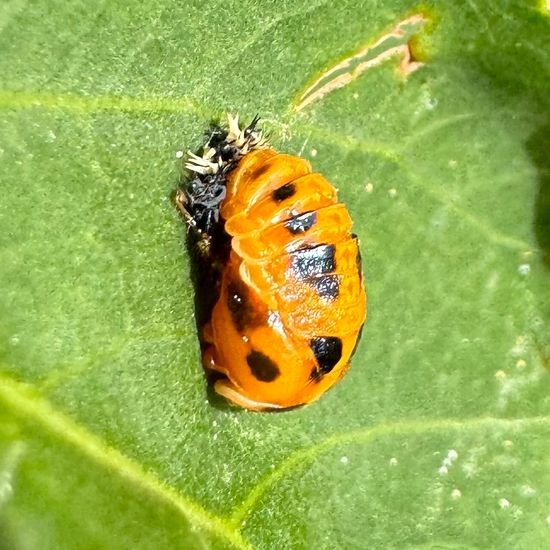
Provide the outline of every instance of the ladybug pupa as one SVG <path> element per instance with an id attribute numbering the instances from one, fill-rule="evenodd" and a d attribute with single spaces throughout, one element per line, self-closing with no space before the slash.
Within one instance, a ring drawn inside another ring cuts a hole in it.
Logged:
<path id="1" fill-rule="evenodd" d="M 176 202 L 186 222 L 200 244 L 201 254 L 216 271 L 216 299 L 209 319 L 201 330 L 203 366 L 213 375 L 215 391 L 235 404 L 254 411 L 285 409 L 313 402 L 340 380 L 347 371 L 366 317 L 366 299 L 358 237 L 351 231 L 352 221 L 345 205 L 338 201 L 336 189 L 304 159 L 275 151 L 258 130 L 258 117 L 242 130 L 236 117 L 229 116 L 228 128 L 216 127 L 211 132 L 201 157 L 191 153 L 186 166 L 193 175 L 187 185 L 177 193 Z"/>

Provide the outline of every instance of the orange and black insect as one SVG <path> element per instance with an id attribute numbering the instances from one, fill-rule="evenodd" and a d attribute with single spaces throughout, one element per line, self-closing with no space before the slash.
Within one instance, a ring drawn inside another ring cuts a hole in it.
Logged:
<path id="1" fill-rule="evenodd" d="M 206 369 L 217 373 L 214 390 L 234 403 L 251 410 L 285 409 L 314 401 L 343 377 L 356 347 L 366 315 L 366 300 L 358 238 L 351 232 L 352 222 L 346 206 L 338 201 L 335 188 L 320 174 L 313 172 L 309 162 L 299 157 L 279 153 L 272 149 L 257 128 L 258 118 L 242 130 L 236 118 L 229 117 L 229 129 L 215 128 L 201 157 L 192 154 L 186 166 L 194 175 L 188 186 L 177 194 L 177 202 L 191 230 L 195 232 L 202 244 L 201 250 L 212 265 L 217 265 L 217 297 L 209 320 L 202 329 L 203 363 Z M 224 253 L 220 253 L 219 239 L 227 243 Z"/>

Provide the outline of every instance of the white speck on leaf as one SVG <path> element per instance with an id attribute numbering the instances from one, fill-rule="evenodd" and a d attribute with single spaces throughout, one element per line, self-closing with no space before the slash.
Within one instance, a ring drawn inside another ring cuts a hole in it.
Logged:
<path id="1" fill-rule="evenodd" d="M 530 264 L 526 263 L 522 264 L 518 267 L 518 273 L 521 275 L 525 276 L 529 274 L 530 270 Z"/>
<path id="2" fill-rule="evenodd" d="M 374 189 L 374 185 L 370 182 L 368 182 L 365 187 L 365 191 L 368 193 L 372 193 L 373 189 Z"/>
<path id="3" fill-rule="evenodd" d="M 498 370 L 495 374 L 495 378 L 502 380 L 506 378 L 506 373 L 502 370 Z"/>
<path id="4" fill-rule="evenodd" d="M 343 456 L 340 458 L 340 462 L 343 464 L 348 464 L 349 460 L 347 456 Z"/>
<path id="5" fill-rule="evenodd" d="M 511 440 L 504 440 L 503 442 L 503 446 L 508 449 L 513 447 L 514 444 L 513 443 Z"/>
<path id="6" fill-rule="evenodd" d="M 423 98 L 422 103 L 425 109 L 430 111 L 436 108 L 438 103 L 437 99 L 431 96 L 427 95 Z"/>
<path id="7" fill-rule="evenodd" d="M 454 449 L 449 449 L 447 457 L 450 459 L 448 460 L 454 461 L 458 458 L 458 454 L 456 450 Z"/>
<path id="8" fill-rule="evenodd" d="M 460 490 L 455 488 L 451 493 L 451 497 L 454 499 L 459 499 L 462 495 L 462 494 Z"/>
<path id="9" fill-rule="evenodd" d="M 520 489 L 520 495 L 527 498 L 533 497 L 536 493 L 536 490 L 532 487 L 528 485 L 522 485 Z"/>
<path id="10" fill-rule="evenodd" d="M 458 164 L 457 160 L 453 159 L 451 159 L 450 161 L 449 159 L 448 165 L 451 169 L 455 169 L 456 168 Z"/>
<path id="11" fill-rule="evenodd" d="M 178 150 L 177 152 L 176 150 L 175 156 L 178 160 L 179 159 L 183 158 L 184 154 L 184 152 L 180 150 Z"/>
<path id="12" fill-rule="evenodd" d="M 395 466 L 399 463 L 398 462 L 397 458 L 393 457 L 389 460 L 390 467 L 391 466 Z"/>
<path id="13" fill-rule="evenodd" d="M 451 449 L 447 452 L 447 456 L 442 460 L 442 464 L 438 471 L 439 475 L 446 475 L 451 467 L 453 466 L 453 462 L 458 458 L 458 454 L 456 450 Z"/>
<path id="14" fill-rule="evenodd" d="M 389 196 L 392 198 L 394 198 L 397 194 L 397 189 L 393 188 L 390 188 L 388 191 Z"/>
<path id="15" fill-rule="evenodd" d="M 510 503 L 506 498 L 503 498 L 499 499 L 498 503 L 501 509 L 506 509 L 510 507 Z"/>
<path id="16" fill-rule="evenodd" d="M 518 359 L 518 361 L 516 363 L 516 368 L 520 369 L 524 369 L 526 367 L 527 363 L 524 359 Z"/>
<path id="17" fill-rule="evenodd" d="M 314 149 L 311 149 L 310 153 L 311 157 L 316 157 L 318 153 L 317 149 L 313 148 Z"/>

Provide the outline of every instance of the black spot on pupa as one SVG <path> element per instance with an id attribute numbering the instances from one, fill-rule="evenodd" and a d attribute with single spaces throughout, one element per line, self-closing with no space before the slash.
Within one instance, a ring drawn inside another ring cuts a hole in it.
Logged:
<path id="1" fill-rule="evenodd" d="M 335 256 L 336 250 L 334 245 L 330 244 L 323 244 L 313 247 L 300 249 L 290 254 L 291 258 L 291 269 L 296 278 L 300 280 L 308 279 L 313 276 L 325 274 L 334 272 L 336 268 L 336 263 Z"/>
<path id="2" fill-rule="evenodd" d="M 233 321 L 238 332 L 241 333 L 248 327 L 256 326 L 265 322 L 264 315 L 260 312 L 255 310 L 249 299 L 249 289 L 242 281 L 236 280 L 230 280 L 227 285 L 227 305 Z"/>
<path id="3" fill-rule="evenodd" d="M 263 382 L 273 382 L 280 374 L 279 368 L 269 357 L 258 351 L 252 351 L 247 356 L 247 362 L 254 377 Z"/>
<path id="4" fill-rule="evenodd" d="M 310 340 L 310 346 L 319 364 L 319 376 L 329 373 L 336 365 L 340 361 L 342 354 L 342 342 L 340 338 L 336 337 L 317 337 Z"/>
<path id="5" fill-rule="evenodd" d="M 337 299 L 339 295 L 340 281 L 338 276 L 334 275 L 321 275 L 323 276 L 311 278 L 307 280 L 307 284 L 313 288 L 320 297 L 332 302 Z"/>
<path id="6" fill-rule="evenodd" d="M 291 234 L 295 234 L 304 233 L 310 229 L 314 226 L 317 220 L 317 213 L 313 211 L 300 214 L 291 218 L 284 223 L 285 227 Z"/>
<path id="7" fill-rule="evenodd" d="M 296 191 L 294 183 L 288 183 L 273 191 L 271 196 L 275 202 L 279 203 L 288 198 L 292 197 Z"/>

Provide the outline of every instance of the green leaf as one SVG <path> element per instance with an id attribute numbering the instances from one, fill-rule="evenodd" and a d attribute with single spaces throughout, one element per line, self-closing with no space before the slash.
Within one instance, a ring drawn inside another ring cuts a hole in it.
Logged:
<path id="1" fill-rule="evenodd" d="M 0 8 L 0 158 L 2 162 L 0 232 L 0 546 L 14 549 L 181 548 L 544 548 L 550 540 L 550 288 L 550 9 L 547 2 L 492 1 L 446 2 L 217 2 L 108 2 L 6 0 Z M 228 406 L 208 391 L 200 363 L 185 230 L 170 199 L 183 168 L 175 153 L 200 146 L 209 121 L 237 111 L 247 121 L 259 112 L 276 148 L 305 157 L 337 186 L 352 215 L 361 239 L 370 317 L 349 375 L 316 404 L 281 414 L 248 413 Z M 345 83 L 300 106 L 305 91 L 320 77 L 332 83 L 329 71 L 354 54 L 353 73 L 340 66 Z M 421 18 L 401 38 L 388 35 L 411 16 Z M 421 66 L 404 63 L 408 51 Z"/>

